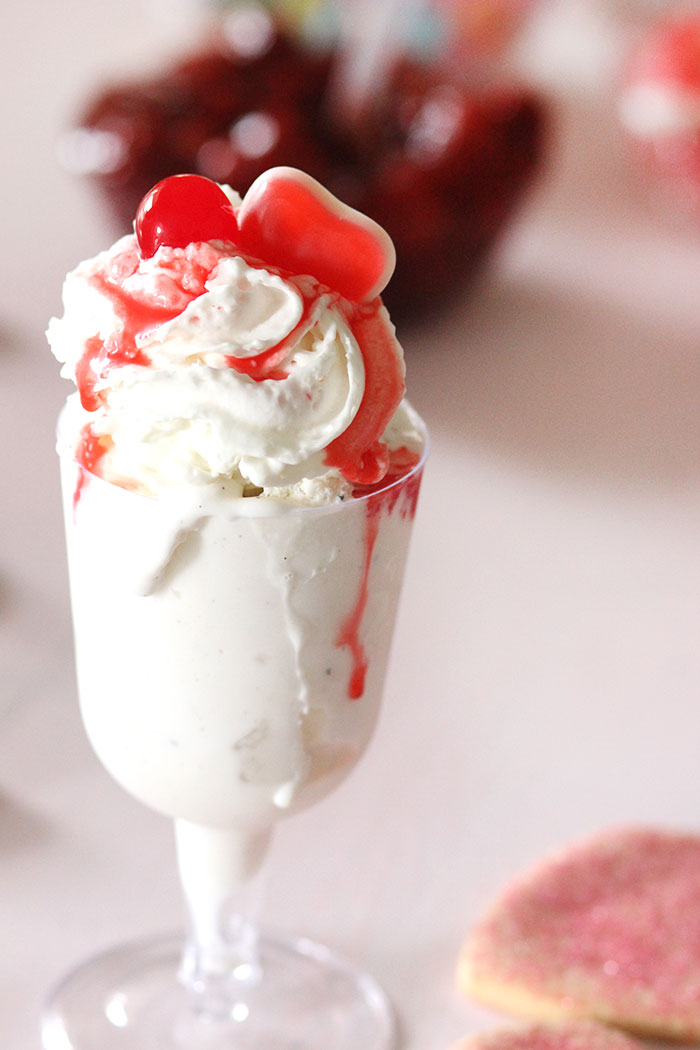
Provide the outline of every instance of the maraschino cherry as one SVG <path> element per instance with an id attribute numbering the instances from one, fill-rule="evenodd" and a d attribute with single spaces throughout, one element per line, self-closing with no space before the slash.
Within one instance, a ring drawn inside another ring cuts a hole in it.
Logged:
<path id="1" fill-rule="evenodd" d="M 221 188 L 214 182 L 202 176 L 191 174 L 169 176 L 153 187 L 140 203 L 135 220 L 135 233 L 142 258 L 151 258 L 161 246 L 183 248 L 195 241 L 217 240 L 236 243 L 238 239 L 238 224 L 231 203 Z"/>

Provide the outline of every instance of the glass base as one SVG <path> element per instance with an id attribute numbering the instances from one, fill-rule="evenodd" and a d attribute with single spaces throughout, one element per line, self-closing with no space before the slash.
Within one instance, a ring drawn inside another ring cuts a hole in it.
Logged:
<path id="1" fill-rule="evenodd" d="M 305 939 L 260 939 L 261 981 L 252 984 L 242 983 L 240 997 L 233 996 L 227 1013 L 215 1016 L 195 1009 L 193 994 L 177 980 L 183 945 L 177 937 L 145 941 L 120 947 L 93 958 L 71 974 L 55 991 L 42 1018 L 42 1041 L 46 1050 L 292 1050 L 395 1050 L 396 1034 L 393 1013 L 385 994 L 373 979 L 330 950 Z"/>

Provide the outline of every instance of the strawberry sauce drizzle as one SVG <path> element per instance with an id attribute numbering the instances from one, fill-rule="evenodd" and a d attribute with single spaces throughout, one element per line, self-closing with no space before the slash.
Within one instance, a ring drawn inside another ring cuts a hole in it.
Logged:
<path id="1" fill-rule="evenodd" d="M 350 614 L 342 624 L 335 643 L 337 648 L 347 646 L 350 650 L 352 665 L 348 686 L 348 697 L 352 700 L 360 699 L 363 695 L 368 664 L 368 660 L 365 648 L 360 638 L 360 630 L 369 592 L 369 575 L 372 557 L 379 529 L 379 520 L 382 509 L 381 501 L 374 498 L 368 501 L 366 512 L 366 528 L 364 542 L 364 559 L 359 592 L 355 605 Z"/>
<path id="2" fill-rule="evenodd" d="M 381 303 L 381 298 L 366 304 L 344 304 L 347 319 L 362 354 L 365 370 L 365 390 L 357 413 L 347 429 L 330 443 L 326 451 L 325 461 L 328 466 L 337 468 L 349 482 L 359 485 L 371 485 L 384 481 L 389 467 L 389 450 L 379 441 L 400 402 L 405 388 L 402 362 L 390 324 Z"/>
<path id="3" fill-rule="evenodd" d="M 104 339 L 98 333 L 87 339 L 84 351 L 75 368 L 76 381 L 82 406 L 86 411 L 93 412 L 99 409 L 104 399 L 104 391 L 95 389 L 99 382 L 105 379 L 113 368 L 127 365 L 150 366 L 150 359 L 137 345 L 138 339 L 149 331 L 179 315 L 183 309 L 183 297 L 186 303 L 202 294 L 207 274 L 205 267 L 197 267 L 195 275 L 183 275 L 177 287 L 181 298 L 177 306 L 160 302 L 146 301 L 126 292 L 120 282 L 135 272 L 139 264 L 139 257 L 135 249 L 127 249 L 113 260 L 110 276 L 102 271 L 95 272 L 88 279 L 91 286 L 109 301 L 119 324 L 116 330 Z M 96 438 L 89 424 L 83 428 L 75 455 L 81 469 L 73 498 L 74 509 L 78 504 L 85 480 L 85 472 L 97 473 L 98 464 L 108 449 L 109 440 Z"/>
<path id="4" fill-rule="evenodd" d="M 420 459 L 419 455 L 403 446 L 389 453 L 389 468 L 383 481 L 368 487 L 354 489 L 353 496 L 360 497 L 366 494 L 366 521 L 364 541 L 364 557 L 358 594 L 354 607 L 342 624 L 335 643 L 336 648 L 347 646 L 350 651 L 352 664 L 348 687 L 348 699 L 355 700 L 362 698 L 369 663 L 365 648 L 360 637 L 360 632 L 369 594 L 369 577 L 373 554 L 379 530 L 380 520 L 383 513 L 391 514 L 401 499 L 400 514 L 405 518 L 414 519 L 422 475 L 421 469 L 417 471 L 401 485 L 400 479 L 415 469 Z"/>
<path id="5" fill-rule="evenodd" d="M 109 300 L 116 316 L 121 323 L 119 328 L 104 340 L 97 334 L 86 341 L 85 350 L 76 368 L 76 380 L 82 404 L 87 411 L 95 411 L 101 404 L 101 393 L 95 389 L 98 382 L 106 376 L 112 368 L 130 364 L 144 367 L 150 365 L 150 359 L 137 345 L 137 339 L 150 330 L 172 319 L 182 311 L 182 306 L 175 307 L 157 303 L 141 301 L 130 295 L 101 272 L 96 272 L 89 279 L 91 285 Z"/>
<path id="6" fill-rule="evenodd" d="M 109 439 L 96 436 L 93 431 L 91 425 L 87 424 L 81 430 L 79 443 L 75 455 L 80 468 L 73 496 L 73 511 L 75 512 L 87 475 L 97 473 L 97 466 L 109 447 Z"/>
<path id="7" fill-rule="evenodd" d="M 301 279 L 258 260 L 242 256 L 249 266 L 276 273 L 295 287 L 303 302 L 302 315 L 296 326 L 280 341 L 259 354 L 242 357 L 227 355 L 226 366 L 257 381 L 285 379 L 288 374 L 281 365 L 287 355 L 313 326 L 322 307 L 331 303 L 342 312 L 362 353 L 365 371 L 365 389 L 357 414 L 346 431 L 329 444 L 326 454 L 326 464 L 339 470 L 349 482 L 360 485 L 371 485 L 383 482 L 388 468 L 388 452 L 379 440 L 404 392 L 403 370 L 391 328 L 382 312 L 380 298 L 361 304 L 352 303 L 307 279 Z M 182 275 L 178 283 L 179 305 L 144 300 L 129 294 L 102 271 L 90 276 L 90 282 L 111 304 L 121 326 L 104 340 L 97 334 L 86 341 L 85 350 L 76 367 L 76 379 L 82 405 L 88 412 L 100 408 L 104 394 L 96 388 L 112 368 L 129 364 L 147 367 L 150 363 L 148 356 L 136 343 L 151 330 L 173 319 L 206 290 L 205 282 L 212 275 L 201 266 L 194 280 L 185 281 Z M 115 272 L 136 268 L 137 262 L 131 259 L 131 250 L 115 262 Z"/>
<path id="8" fill-rule="evenodd" d="M 328 298 L 314 281 L 313 291 L 302 288 L 302 282 L 294 280 L 293 276 L 278 274 L 295 287 L 303 302 L 302 315 L 295 327 L 280 341 L 259 354 L 246 357 L 226 356 L 227 366 L 257 381 L 268 379 L 281 380 L 287 378 L 288 373 L 278 367 L 287 355 L 313 326 L 317 320 L 323 300 Z M 257 261 L 245 258 L 247 265 L 257 268 L 264 268 L 272 272 L 277 272 Z"/>

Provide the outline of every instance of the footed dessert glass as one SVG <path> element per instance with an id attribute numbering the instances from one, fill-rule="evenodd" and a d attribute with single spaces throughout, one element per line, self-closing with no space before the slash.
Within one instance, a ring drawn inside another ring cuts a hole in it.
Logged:
<path id="1" fill-rule="evenodd" d="M 395 1045 L 393 1013 L 376 981 L 331 950 L 305 939 L 274 939 L 261 934 L 250 914 L 257 878 L 275 822 L 323 797 L 347 775 L 364 751 L 376 721 L 424 459 L 388 486 L 353 499 L 314 506 L 284 505 L 264 497 L 181 505 L 174 499 L 152 499 L 100 480 L 63 455 L 61 459 L 80 704 L 87 735 L 105 768 L 130 794 L 174 821 L 178 865 L 189 921 L 185 938 L 158 938 L 119 947 L 81 965 L 55 989 L 41 1021 L 45 1050 L 277 1050 L 388 1050 Z"/>

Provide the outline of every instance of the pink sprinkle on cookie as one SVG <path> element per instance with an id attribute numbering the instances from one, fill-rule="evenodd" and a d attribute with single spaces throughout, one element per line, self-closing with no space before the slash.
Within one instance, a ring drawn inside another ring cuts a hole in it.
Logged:
<path id="1" fill-rule="evenodd" d="M 590 1021 L 575 1021 L 561 1024 L 534 1024 L 496 1028 L 470 1035 L 453 1045 L 449 1050 L 643 1050 L 643 1044 L 632 1037 L 600 1024 Z"/>
<path id="2" fill-rule="evenodd" d="M 504 891 L 467 940 L 460 961 L 458 977 L 461 988 L 478 1001 L 502 1011 L 546 1021 L 588 1017 L 645 1035 L 689 1041 L 700 1040 L 700 836 L 645 829 L 622 829 L 603 833 L 553 856 L 519 878 Z"/>

